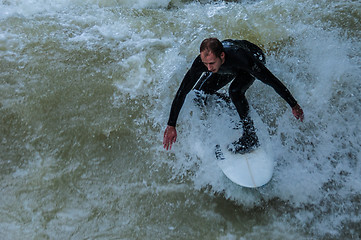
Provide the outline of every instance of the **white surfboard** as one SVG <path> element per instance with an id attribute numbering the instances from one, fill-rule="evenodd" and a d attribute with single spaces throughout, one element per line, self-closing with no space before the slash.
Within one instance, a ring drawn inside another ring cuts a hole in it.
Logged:
<path id="1" fill-rule="evenodd" d="M 230 152 L 225 145 L 217 145 L 215 152 L 217 160 L 217 164 L 226 176 L 233 182 L 241 186 L 245 187 L 254 188 L 262 186 L 269 182 L 272 177 L 274 166 L 274 161 L 272 155 L 267 153 L 264 147 L 259 147 L 250 153 L 240 154 Z"/>

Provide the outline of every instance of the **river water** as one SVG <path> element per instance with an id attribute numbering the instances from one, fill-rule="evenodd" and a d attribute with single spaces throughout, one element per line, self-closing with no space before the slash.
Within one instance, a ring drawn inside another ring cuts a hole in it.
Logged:
<path id="1" fill-rule="evenodd" d="M 361 83 L 360 1 L 354 0 L 314 0 L 212 1 L 162 0 L 2 0 L 0 6 L 0 239 L 254 239 L 360 239 L 361 231 L 361 125 Z M 221 139 L 227 139 L 227 122 L 237 121 L 237 116 L 218 107 L 209 107 L 207 117 L 192 101 L 192 94 L 187 99 L 178 120 L 178 141 L 169 152 L 162 149 L 162 137 L 168 118 L 171 102 L 186 71 L 198 53 L 200 41 L 211 36 L 220 38 L 246 39 L 261 46 L 267 54 L 267 67 L 285 83 L 304 110 L 306 120 L 302 123 L 293 118 L 289 105 L 269 87 L 257 80 L 247 93 L 249 102 L 266 126 L 262 134 L 269 133 L 275 160 L 275 170 L 271 182 L 258 189 L 241 188 L 230 182 L 216 166 L 213 154 L 214 138 L 210 137 L 219 125 L 226 124 L 216 135 Z"/>

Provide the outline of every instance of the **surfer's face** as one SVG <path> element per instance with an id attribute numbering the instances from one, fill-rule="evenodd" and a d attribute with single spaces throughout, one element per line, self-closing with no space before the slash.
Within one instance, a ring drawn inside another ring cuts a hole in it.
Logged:
<path id="1" fill-rule="evenodd" d="M 220 57 L 216 57 L 212 52 L 206 51 L 204 51 L 200 53 L 201 59 L 204 65 L 207 67 L 208 71 L 209 71 L 213 73 L 217 73 L 224 62 L 225 60 L 225 54 L 226 53 L 222 52 Z"/>

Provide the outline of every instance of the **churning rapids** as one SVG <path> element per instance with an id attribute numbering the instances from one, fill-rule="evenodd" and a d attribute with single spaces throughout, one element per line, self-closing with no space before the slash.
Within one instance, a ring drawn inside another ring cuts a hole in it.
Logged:
<path id="1" fill-rule="evenodd" d="M 354 0 L 281 0 L 217 1 L 157 0 L 1 0 L 0 8 L 0 238 L 5 240 L 24 239 L 279 239 L 360 239 L 361 231 L 361 120 L 361 59 L 360 1 Z M 288 87 L 305 111 L 304 123 L 295 120 L 288 105 L 269 87 L 258 81 L 246 93 L 253 111 L 258 113 L 266 127 L 262 134 L 269 133 L 275 158 L 275 170 L 271 182 L 258 189 L 241 188 L 231 183 L 216 166 L 213 154 L 214 139 L 207 125 L 220 126 L 219 137 L 227 141 L 227 131 L 237 119 L 234 111 L 210 104 L 206 115 L 192 102 L 192 95 L 188 96 L 178 121 L 178 141 L 168 153 L 162 149 L 162 140 L 172 100 L 185 73 L 196 56 L 200 42 L 210 36 L 220 38 L 246 39 L 261 46 L 267 55 L 267 67 Z"/>

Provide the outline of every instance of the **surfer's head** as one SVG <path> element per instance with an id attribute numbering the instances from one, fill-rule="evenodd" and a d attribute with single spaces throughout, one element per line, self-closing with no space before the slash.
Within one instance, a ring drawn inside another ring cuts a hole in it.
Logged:
<path id="1" fill-rule="evenodd" d="M 203 40 L 200 46 L 200 56 L 202 61 L 209 71 L 216 73 L 224 62 L 225 60 L 225 54 L 223 46 L 221 42 L 216 38 L 208 38 L 204 40 Z"/>

